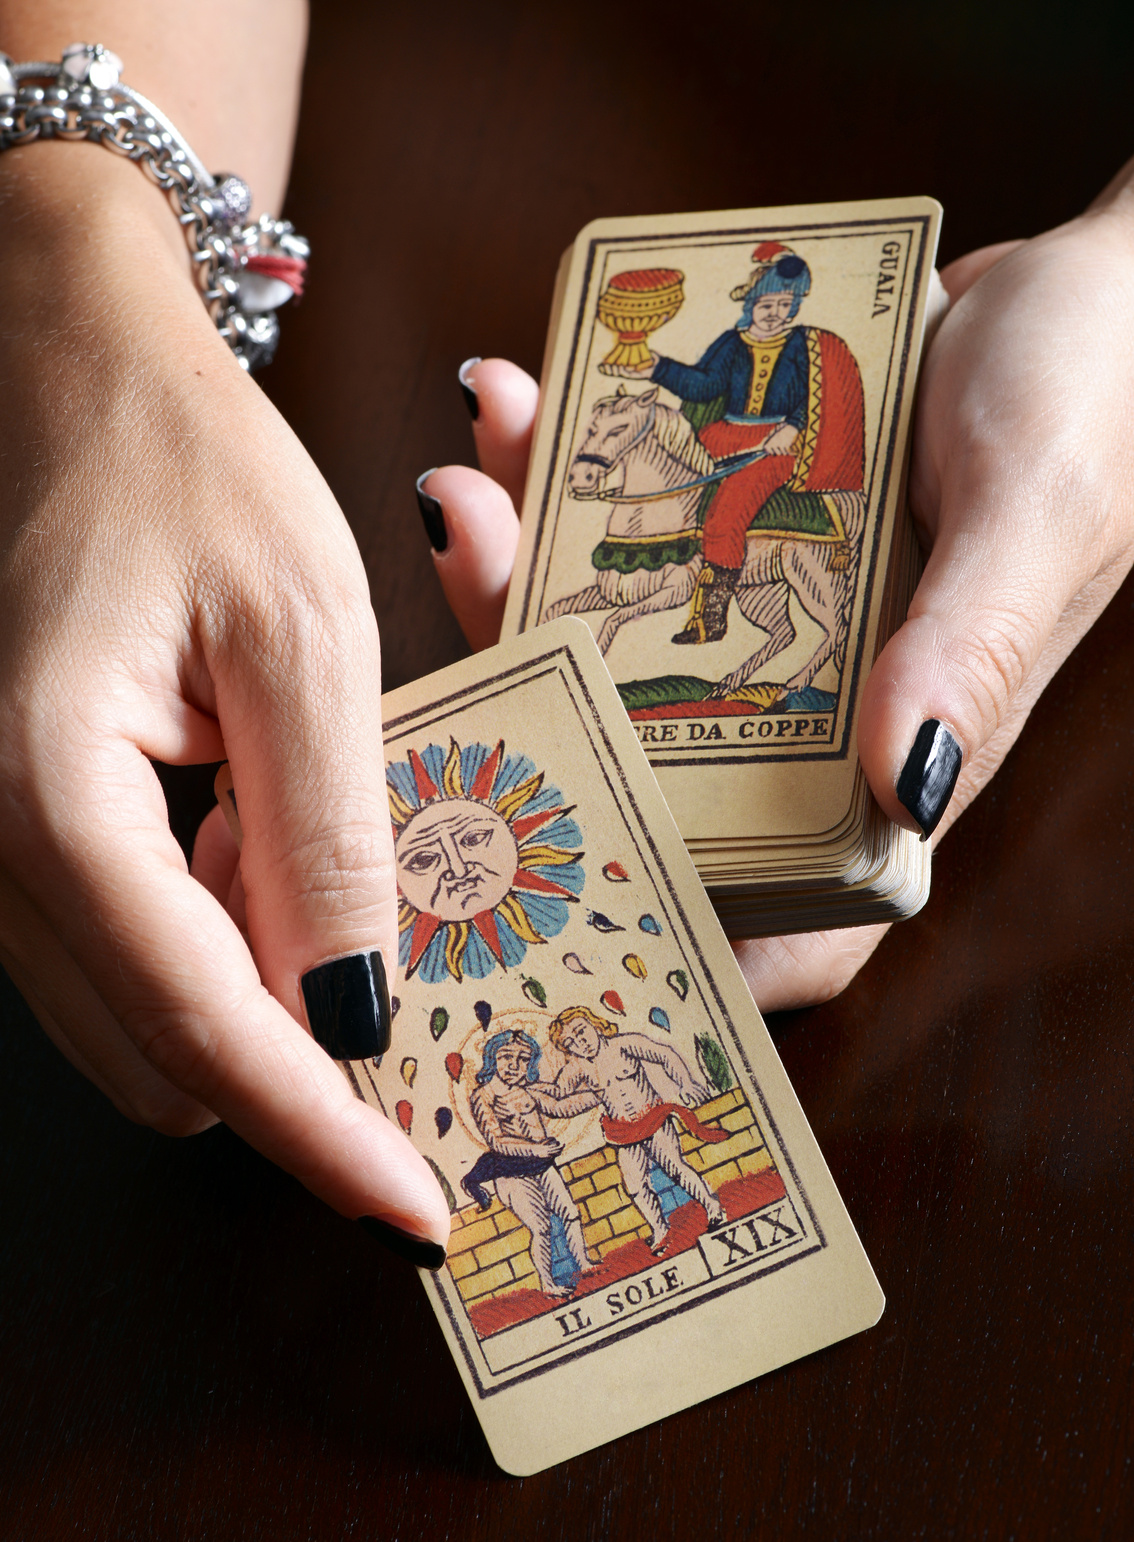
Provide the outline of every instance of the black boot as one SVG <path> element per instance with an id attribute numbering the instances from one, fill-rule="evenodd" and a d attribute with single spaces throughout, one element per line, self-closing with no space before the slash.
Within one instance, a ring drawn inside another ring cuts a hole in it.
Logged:
<path id="1" fill-rule="evenodd" d="M 728 606 L 736 590 L 741 568 L 715 567 L 707 563 L 702 567 L 691 601 L 689 614 L 685 627 L 671 639 L 676 644 L 698 644 L 720 640 L 726 635 Z"/>

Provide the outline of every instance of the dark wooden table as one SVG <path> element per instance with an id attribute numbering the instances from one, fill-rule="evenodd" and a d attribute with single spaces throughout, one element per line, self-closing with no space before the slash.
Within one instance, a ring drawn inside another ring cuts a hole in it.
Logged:
<path id="1" fill-rule="evenodd" d="M 1134 1535 L 1130 1433 L 1134 1319 L 1130 1289 L 1134 983 L 1133 588 L 1129 583 L 1051 686 L 994 784 L 941 847 L 928 909 L 895 931 L 840 1000 L 772 1023 L 783 1058 L 890 1300 L 874 1331 L 529 1481 L 506 1479 L 493 1465 L 415 1277 L 223 1129 L 182 1144 L 127 1125 L 51 1049 L 10 986 L 0 1003 L 0 1539 L 226 1539 L 517 1538 L 1116 1538 Z M 441 602 L 411 494 L 418 471 L 472 453 L 454 369 L 467 354 L 503 353 L 538 371 L 554 262 L 581 224 L 597 215 L 933 192 L 946 204 L 944 259 L 988 241 L 1034 232 L 1076 211 L 1132 151 L 1130 6 L 816 4 L 806 8 L 653 4 L 376 6 L 359 0 L 318 0 L 290 212 L 317 243 L 309 297 L 285 322 L 283 351 L 267 386 L 312 451 L 354 523 L 369 566 L 391 685 L 453 660 L 463 645 Z M 171 816 L 183 832 L 207 805 L 207 777 L 170 776 Z"/>

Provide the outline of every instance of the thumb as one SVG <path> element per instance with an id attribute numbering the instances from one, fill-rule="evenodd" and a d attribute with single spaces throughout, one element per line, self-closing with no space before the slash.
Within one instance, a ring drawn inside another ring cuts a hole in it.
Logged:
<path id="1" fill-rule="evenodd" d="M 359 560 L 329 540 L 320 549 L 310 537 L 312 549 L 301 588 L 277 572 L 274 583 L 244 598 L 241 626 L 214 664 L 218 708 L 243 834 L 241 869 L 250 940 L 262 980 L 275 997 L 338 1061 L 378 1055 L 388 1047 L 391 1024 L 389 993 L 397 966 L 396 892 L 382 748 L 378 636 Z"/>

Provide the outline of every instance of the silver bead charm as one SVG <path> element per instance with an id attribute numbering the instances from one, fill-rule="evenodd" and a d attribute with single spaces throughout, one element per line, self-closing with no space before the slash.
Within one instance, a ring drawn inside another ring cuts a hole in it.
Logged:
<path id="1" fill-rule="evenodd" d="M 75 43 L 63 50 L 60 73 L 66 83 L 88 84 L 97 90 L 106 90 L 118 84 L 122 68 L 122 60 L 99 44 Z"/>

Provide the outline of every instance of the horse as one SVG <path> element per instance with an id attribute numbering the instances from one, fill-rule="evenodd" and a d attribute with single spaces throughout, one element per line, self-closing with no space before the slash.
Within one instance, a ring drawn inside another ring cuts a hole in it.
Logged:
<path id="1" fill-rule="evenodd" d="M 542 620 L 603 609 L 611 611 L 598 632 L 598 646 L 605 656 L 622 626 L 647 614 L 679 608 L 690 602 L 703 562 L 697 513 L 705 488 L 721 470 L 698 439 L 684 413 L 660 403 L 657 385 L 634 396 L 621 384 L 616 395 L 598 401 L 568 469 L 567 490 L 574 499 L 612 502 L 605 539 L 595 553 L 611 554 L 612 566 L 596 565 L 595 583 L 546 607 Z M 830 659 L 842 670 L 865 516 L 865 497 L 860 491 L 828 493 L 843 524 L 843 541 L 750 532 L 735 598 L 744 617 L 768 635 L 760 648 L 714 687 L 713 696 L 725 696 L 740 689 L 761 668 L 791 645 L 797 633 L 788 608 L 791 593 L 823 630 L 824 636 L 803 668 L 775 690 L 775 698 L 806 688 Z"/>

